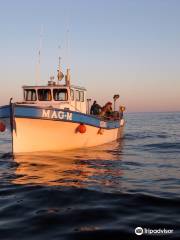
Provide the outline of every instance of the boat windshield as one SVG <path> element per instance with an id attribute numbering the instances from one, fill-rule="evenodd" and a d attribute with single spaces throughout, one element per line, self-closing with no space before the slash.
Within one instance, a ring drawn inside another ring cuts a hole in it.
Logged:
<path id="1" fill-rule="evenodd" d="M 36 93 L 35 89 L 25 89 L 24 91 L 24 95 L 25 101 L 36 101 L 37 99 Z"/>
<path id="2" fill-rule="evenodd" d="M 68 94 L 67 89 L 53 89 L 53 97 L 55 101 L 67 101 L 68 99 Z"/>

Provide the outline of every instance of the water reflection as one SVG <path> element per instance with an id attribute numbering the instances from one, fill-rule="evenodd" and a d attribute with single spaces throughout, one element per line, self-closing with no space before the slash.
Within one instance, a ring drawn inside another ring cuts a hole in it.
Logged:
<path id="1" fill-rule="evenodd" d="M 105 186 L 112 185 L 112 179 L 122 176 L 122 170 L 118 166 L 118 162 L 121 162 L 121 157 L 122 143 L 116 142 L 108 144 L 94 148 L 75 150 L 77 151 L 70 151 L 58 153 L 45 153 L 29 155 L 20 155 L 16 156 L 15 160 L 18 166 L 15 171 L 16 177 L 13 181 L 13 183 L 18 184 L 31 184 L 46 185 L 50 186 L 54 185 L 69 186 L 84 187 L 96 185 L 102 186 L 103 185 Z"/>

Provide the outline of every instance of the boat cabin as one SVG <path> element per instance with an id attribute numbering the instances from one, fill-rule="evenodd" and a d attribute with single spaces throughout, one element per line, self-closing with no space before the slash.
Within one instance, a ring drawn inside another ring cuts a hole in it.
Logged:
<path id="1" fill-rule="evenodd" d="M 47 86 L 23 86 L 23 90 L 24 98 L 23 104 L 32 105 L 42 106 L 49 107 L 53 107 L 61 109 L 66 109 L 79 112 L 86 113 L 87 111 L 86 102 L 86 90 L 85 88 L 71 85 L 71 86 L 56 84 L 54 81 L 53 84 L 49 81 Z"/>

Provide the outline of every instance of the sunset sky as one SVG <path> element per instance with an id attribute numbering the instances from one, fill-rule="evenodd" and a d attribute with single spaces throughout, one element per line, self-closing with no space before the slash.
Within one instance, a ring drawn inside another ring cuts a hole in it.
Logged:
<path id="1" fill-rule="evenodd" d="M 38 60 L 38 51 L 40 43 L 40 32 L 42 32 L 41 65 L 41 83 L 45 84 L 49 79 L 50 75 L 56 75 L 59 53 L 62 58 L 62 65 L 64 70 L 69 63 L 71 70 L 71 79 L 73 84 L 84 86 L 88 89 L 88 96 L 102 104 L 110 100 L 115 93 L 119 93 L 121 104 L 125 105 L 128 111 L 180 111 L 180 1 L 176 0 L 93 0 L 14 0 L 0 0 L 0 84 L 0 105 L 7 104 L 11 95 L 15 101 L 21 98 L 22 94 L 21 85 L 36 84 L 36 67 Z M 69 35 L 69 47 L 67 50 L 67 35 Z"/>

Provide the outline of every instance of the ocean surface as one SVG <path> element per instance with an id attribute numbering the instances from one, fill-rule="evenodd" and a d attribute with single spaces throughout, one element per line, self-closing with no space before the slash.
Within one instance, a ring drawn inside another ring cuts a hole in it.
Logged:
<path id="1" fill-rule="evenodd" d="M 10 136 L 0 133 L 0 239 L 25 239 L 42 240 L 57 239 L 76 239 L 83 240 L 98 239 L 107 240 L 121 239 L 125 240 L 144 239 L 180 239 L 180 113 L 132 113 L 126 115 L 126 125 L 124 133 L 124 138 L 118 141 L 98 147 L 60 153 L 56 153 L 29 155 L 20 155 L 13 160 L 10 151 L 11 147 Z M 135 235 L 135 227 L 140 227 L 144 230 L 142 235 Z"/>

